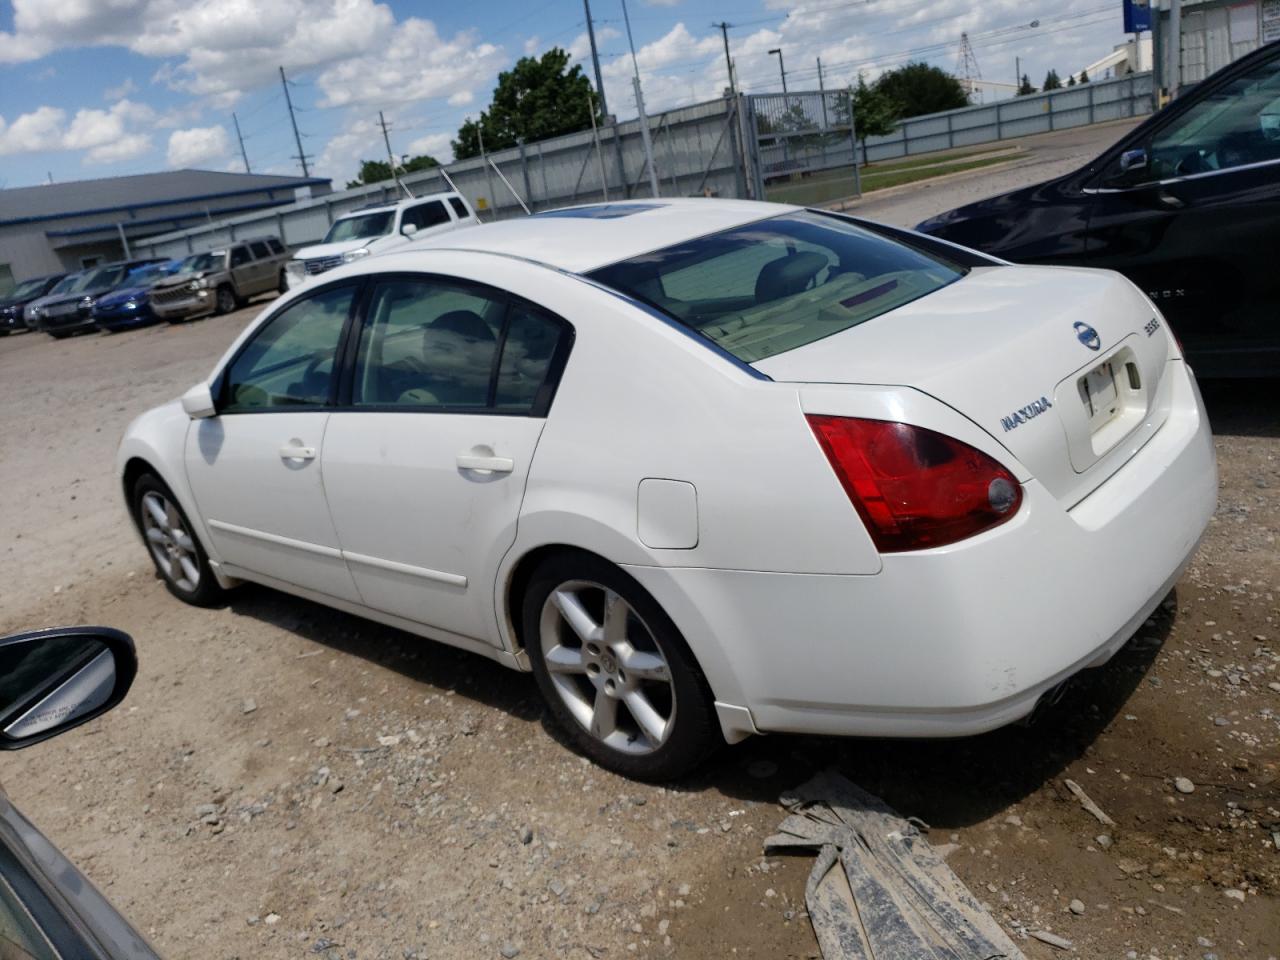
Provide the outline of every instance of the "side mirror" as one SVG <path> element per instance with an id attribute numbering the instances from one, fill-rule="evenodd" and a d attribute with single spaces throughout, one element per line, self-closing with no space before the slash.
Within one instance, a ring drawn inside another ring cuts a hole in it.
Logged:
<path id="1" fill-rule="evenodd" d="M 1148 165 L 1148 156 L 1145 148 L 1135 148 L 1121 153 L 1119 160 L 1119 169 L 1121 174 L 1128 174 L 1138 172 L 1146 169 Z"/>
<path id="2" fill-rule="evenodd" d="M 50 738 L 96 718 L 116 706 L 127 693 L 136 674 L 137 662 L 133 641 L 127 634 L 110 628 L 89 626 L 60 628 L 13 635 L 0 640 L 0 750 L 17 750 Z"/>
<path id="3" fill-rule="evenodd" d="M 412 239 L 417 232 L 418 228 L 413 224 L 404 224 L 401 229 L 402 234 L 407 238 Z"/>
<path id="4" fill-rule="evenodd" d="M 181 401 L 184 411 L 193 419 L 201 419 L 211 417 L 216 414 L 216 409 L 209 384 L 201 383 L 191 388 L 182 396 Z"/>

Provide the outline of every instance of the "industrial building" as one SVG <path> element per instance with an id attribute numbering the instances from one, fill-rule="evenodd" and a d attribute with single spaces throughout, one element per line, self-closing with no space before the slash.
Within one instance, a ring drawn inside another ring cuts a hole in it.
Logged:
<path id="1" fill-rule="evenodd" d="M 1176 96 L 1177 92 L 1198 82 L 1229 63 L 1267 43 L 1280 40 L 1280 0 L 1152 0 L 1149 9 L 1139 0 L 1130 0 L 1139 27 L 1146 16 L 1155 44 L 1154 66 L 1157 87 L 1167 97 Z"/>
<path id="2" fill-rule="evenodd" d="M 183 169 L 171 171 L 0 190 L 0 296 L 17 283 L 32 277 L 79 269 L 130 255 L 133 243 L 196 224 L 292 203 L 331 192 L 331 180 L 324 179 Z"/>

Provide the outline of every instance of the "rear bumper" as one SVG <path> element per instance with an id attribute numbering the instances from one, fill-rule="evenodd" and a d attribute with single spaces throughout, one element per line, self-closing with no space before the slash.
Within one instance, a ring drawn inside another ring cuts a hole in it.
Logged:
<path id="1" fill-rule="evenodd" d="M 1069 513 L 1035 480 L 1025 484 L 1023 507 L 1011 522 L 980 536 L 936 550 L 885 555 L 881 572 L 869 576 L 800 575 L 686 568 L 629 567 L 681 627 L 722 705 L 743 708 L 758 731 L 876 736 L 947 737 L 981 733 L 1026 716 L 1045 693 L 1081 669 L 1101 665 L 1123 646 L 1176 582 L 1189 562 L 1216 506 L 1217 476 L 1211 433 L 1194 383 L 1182 362 L 1174 361 L 1171 414 L 1163 426 L 1130 461 Z"/>

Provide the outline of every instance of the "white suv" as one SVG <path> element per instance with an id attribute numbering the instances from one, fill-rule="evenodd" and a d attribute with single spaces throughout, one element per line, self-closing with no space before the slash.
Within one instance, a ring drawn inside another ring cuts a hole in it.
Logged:
<path id="1" fill-rule="evenodd" d="M 385 252 L 409 243 L 413 239 L 480 223 L 467 201 L 457 193 L 439 193 L 388 204 L 378 204 L 354 211 L 336 220 L 321 243 L 300 249 L 286 267 L 287 286 L 294 288 L 316 275 L 373 254 Z"/>

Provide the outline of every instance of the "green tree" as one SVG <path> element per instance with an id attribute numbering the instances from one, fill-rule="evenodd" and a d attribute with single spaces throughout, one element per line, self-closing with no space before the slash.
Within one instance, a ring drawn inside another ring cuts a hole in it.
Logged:
<path id="1" fill-rule="evenodd" d="M 1058 75 L 1054 69 L 1050 69 L 1047 73 L 1042 89 L 1045 91 L 1060 89 L 1062 84 Z"/>
<path id="2" fill-rule="evenodd" d="M 1024 73 L 1021 79 L 1020 84 L 1017 90 L 1017 95 L 1022 96 L 1034 94 L 1037 90 L 1030 84 L 1028 75 Z"/>
<path id="3" fill-rule="evenodd" d="M 1069 75 L 1066 85 L 1068 87 L 1073 87 L 1077 84 L 1074 75 Z"/>
<path id="4" fill-rule="evenodd" d="M 884 136 L 893 132 L 901 115 L 899 105 L 880 88 L 879 84 L 867 85 L 864 78 L 860 73 L 853 93 L 852 102 L 857 137 L 862 146 L 863 166 L 867 164 L 866 139 L 871 136 Z"/>
<path id="5" fill-rule="evenodd" d="M 899 107 L 898 118 L 905 118 L 968 106 L 968 96 L 959 81 L 946 71 L 922 62 L 914 62 L 882 74 L 873 86 Z"/>
<path id="6" fill-rule="evenodd" d="M 1080 76 L 1079 83 L 1084 84 L 1090 82 L 1087 72 L 1087 70 L 1081 70 Z"/>
<path id="7" fill-rule="evenodd" d="M 362 160 L 359 173 L 356 179 L 347 182 L 347 189 L 394 179 L 389 162 L 374 160 Z M 397 167 L 403 173 L 411 173 L 439 166 L 438 160 L 428 155 L 419 155 L 408 159 Z"/>
<path id="8" fill-rule="evenodd" d="M 478 120 L 469 119 L 463 123 L 452 143 L 455 158 L 462 159 L 480 155 L 480 135 L 488 152 L 516 146 L 518 137 L 530 142 L 588 129 L 591 125 L 591 111 L 595 110 L 599 122 L 598 104 L 589 81 L 579 65 L 568 68 L 570 55 L 558 46 L 537 57 L 522 57 L 511 70 L 500 73 L 489 108 L 481 113 Z"/>

